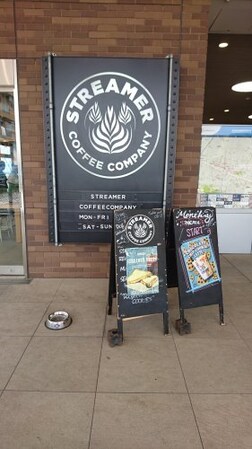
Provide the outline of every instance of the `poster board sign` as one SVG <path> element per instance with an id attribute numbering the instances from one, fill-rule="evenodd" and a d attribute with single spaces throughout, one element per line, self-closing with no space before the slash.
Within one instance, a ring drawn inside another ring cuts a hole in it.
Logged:
<path id="1" fill-rule="evenodd" d="M 214 208 L 200 208 L 179 208 L 173 209 L 174 231 L 175 239 L 178 281 L 180 308 L 185 309 L 214 304 L 218 304 L 222 306 L 222 294 L 221 277 L 218 244 L 216 221 L 216 213 Z"/>
<path id="2" fill-rule="evenodd" d="M 164 197 L 171 198 L 171 193 L 164 192 L 164 184 L 171 191 L 172 183 L 164 183 L 168 165 L 169 179 L 173 179 L 173 162 L 175 158 L 175 151 L 168 156 L 169 131 L 167 127 L 169 102 L 177 100 L 176 93 L 170 91 L 176 83 L 172 82 L 171 58 L 128 58 L 64 57 L 50 56 L 44 63 L 45 86 L 44 90 L 47 167 L 48 165 L 49 234 L 50 241 L 62 243 L 67 242 L 111 242 L 113 214 L 115 210 L 122 209 L 132 211 L 141 208 L 154 208 L 163 207 Z M 173 119 L 173 136 L 175 119 Z"/>
<path id="3" fill-rule="evenodd" d="M 116 284 L 118 304 L 118 316 L 121 318 L 141 316 L 157 313 L 168 313 L 168 304 L 166 270 L 165 247 L 164 222 L 163 213 L 162 209 L 153 209 L 151 210 L 137 210 L 136 212 L 124 211 L 116 211 L 114 215 L 115 262 L 116 270 Z"/>

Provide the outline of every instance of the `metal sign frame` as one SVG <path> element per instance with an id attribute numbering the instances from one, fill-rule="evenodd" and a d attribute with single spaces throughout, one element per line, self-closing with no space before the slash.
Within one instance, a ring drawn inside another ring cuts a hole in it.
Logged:
<path id="1" fill-rule="evenodd" d="M 141 209 L 134 211 L 114 211 L 114 226 L 110 273 L 108 301 L 108 314 L 112 315 L 112 309 L 113 295 L 116 294 L 117 298 L 117 322 L 118 328 L 110 331 L 108 335 L 110 344 L 113 346 L 123 342 L 123 321 L 130 319 L 142 317 L 153 314 L 163 313 L 163 322 L 164 334 L 169 334 L 169 319 L 167 285 L 165 246 L 165 234 L 163 210 L 159 209 Z"/>
<path id="2" fill-rule="evenodd" d="M 177 208 L 173 209 L 173 219 L 177 272 L 177 276 L 179 299 L 180 318 L 176 322 L 176 328 L 180 334 L 191 333 L 191 326 L 185 318 L 184 310 L 194 308 L 216 304 L 219 306 L 219 319 L 220 325 L 224 325 L 224 314 L 222 290 L 222 282 L 219 256 L 216 214 L 215 208 L 209 207 L 197 207 L 193 208 Z"/>

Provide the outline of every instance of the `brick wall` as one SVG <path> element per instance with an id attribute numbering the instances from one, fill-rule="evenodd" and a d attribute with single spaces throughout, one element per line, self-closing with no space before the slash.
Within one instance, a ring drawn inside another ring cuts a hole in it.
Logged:
<path id="1" fill-rule="evenodd" d="M 197 188 L 200 150 L 200 136 L 203 108 L 207 38 L 207 23 L 210 0 L 98 0 L 92 2 L 85 0 L 59 1 L 38 1 L 2 0 L 0 4 L 0 58 L 17 58 L 20 110 L 27 244 L 28 266 L 29 277 L 107 277 L 109 265 L 109 245 L 69 244 L 58 247 L 48 243 L 46 174 L 43 137 L 43 122 L 41 76 L 41 57 L 52 51 L 58 55 L 101 56 L 163 57 L 170 54 L 180 57 L 181 70 L 178 132 L 174 200 L 174 206 L 194 206 Z"/>

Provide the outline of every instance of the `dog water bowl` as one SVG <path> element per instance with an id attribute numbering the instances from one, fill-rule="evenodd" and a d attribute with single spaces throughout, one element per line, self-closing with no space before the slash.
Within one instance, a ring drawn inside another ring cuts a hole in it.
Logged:
<path id="1" fill-rule="evenodd" d="M 69 314 L 65 311 L 56 311 L 50 314 L 49 314 L 47 319 L 45 322 L 45 326 L 50 329 L 54 330 L 58 330 L 63 329 L 67 327 L 71 324 L 72 320 Z"/>

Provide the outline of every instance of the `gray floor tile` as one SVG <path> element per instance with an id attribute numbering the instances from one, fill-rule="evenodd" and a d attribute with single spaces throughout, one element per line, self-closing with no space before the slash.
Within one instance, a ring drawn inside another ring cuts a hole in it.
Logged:
<path id="1" fill-rule="evenodd" d="M 100 368 L 98 387 L 98 391 L 103 392 L 172 392 L 177 393 L 186 391 L 174 344 L 172 337 L 163 336 L 163 340 L 159 339 L 146 338 L 138 339 L 126 339 L 122 346 L 110 347 L 106 341 L 104 341 Z"/>
<path id="2" fill-rule="evenodd" d="M 227 258 L 225 254 L 220 254 L 220 261 L 221 269 L 226 268 L 224 267 L 229 267 L 231 264 Z"/>
<path id="3" fill-rule="evenodd" d="M 233 254 L 227 256 L 227 260 L 241 272 L 245 276 L 252 281 L 252 254 Z"/>
<path id="4" fill-rule="evenodd" d="M 246 343 L 247 345 L 250 349 L 252 352 L 252 338 L 246 338 Z"/>
<path id="5" fill-rule="evenodd" d="M 132 337 L 162 338 L 164 337 L 163 322 L 163 316 L 160 312 L 159 314 L 155 314 L 134 319 L 125 321 L 123 323 L 124 334 L 125 338 Z M 106 321 L 106 328 L 105 333 L 109 330 L 117 327 L 117 321 L 116 317 L 111 315 L 112 316 L 107 316 Z"/>
<path id="6" fill-rule="evenodd" d="M 204 449 L 251 449 L 252 445 L 252 429 L 251 425 L 252 409 L 252 395 L 217 395 L 191 395 L 191 399 L 198 424 L 200 433 L 203 441 Z"/>
<path id="7" fill-rule="evenodd" d="M 55 296 L 55 300 L 67 299 L 70 301 L 85 301 L 90 300 L 94 301 L 107 302 L 108 290 L 108 279 L 81 279 L 77 278 L 75 279 L 63 279 L 61 284 L 59 287 Z"/>
<path id="8" fill-rule="evenodd" d="M 240 339 L 240 335 L 235 327 L 232 323 L 227 313 L 225 313 L 225 303 L 224 306 L 224 320 L 225 324 L 224 326 L 220 325 L 219 314 L 219 305 L 214 305 L 192 309 L 185 310 L 185 317 L 191 325 L 191 334 L 186 335 L 186 339 L 193 338 L 236 339 L 236 338 Z M 179 317 L 179 311 L 171 310 L 171 328 L 173 332 L 174 337 L 179 339 L 183 338 L 175 329 L 176 319 L 180 318 Z"/>
<path id="9" fill-rule="evenodd" d="M 229 263 L 230 264 L 222 264 L 221 268 L 221 272 L 222 276 L 226 276 L 227 277 L 231 275 L 236 276 L 240 276 L 244 277 L 240 271 L 239 271 L 237 267 Z"/>
<path id="10" fill-rule="evenodd" d="M 237 270 L 231 267 L 232 268 L 228 269 L 222 270 L 221 274 L 223 285 L 225 286 L 229 284 L 240 284 L 244 283 L 249 282 L 249 279 L 248 279 L 242 274 Z"/>
<path id="11" fill-rule="evenodd" d="M 247 304 L 240 304 L 240 307 L 238 308 L 231 307 L 228 312 L 230 319 L 242 337 L 242 338 L 246 339 L 248 338 L 252 338 L 252 302 L 251 305 Z"/>
<path id="12" fill-rule="evenodd" d="M 174 308 L 178 308 L 179 306 L 178 288 L 176 287 L 172 288 L 168 288 L 168 297 L 169 307 L 170 309 Z"/>
<path id="13" fill-rule="evenodd" d="M 63 280 L 57 279 L 33 279 L 30 283 L 26 284 L 17 284 L 8 286 L 4 296 L 2 294 L 0 297 L 0 302 L 16 302 L 21 303 L 26 302 L 33 303 L 44 302 L 48 304 L 51 302 L 59 287 L 62 281 Z"/>
<path id="14" fill-rule="evenodd" d="M 237 282 L 242 282 L 250 281 L 250 280 L 246 275 L 240 264 L 234 265 L 233 263 L 229 262 L 229 264 L 225 264 L 221 266 L 221 274 L 224 281 L 228 281 L 232 283 Z"/>
<path id="15" fill-rule="evenodd" d="M 96 388 L 97 377 L 101 343 L 101 339 L 97 338 L 69 337 L 56 338 L 46 337 L 34 337 L 17 368 L 7 388 L 11 390 L 44 391 L 71 391 L 94 392 Z"/>
<path id="16" fill-rule="evenodd" d="M 1 449 L 88 449 L 88 445 L 91 421 L 94 399 L 94 395 L 89 393 L 49 393 L 27 392 L 4 392 L 0 400 L 0 410 L 1 418 L 0 423 Z"/>
<path id="17" fill-rule="evenodd" d="M 202 449 L 202 448 L 189 401 L 187 395 L 182 394 L 178 395 L 160 394 L 98 394 L 96 398 L 95 410 L 90 449 L 158 449 L 165 449 L 169 448 L 176 449 Z"/>
<path id="18" fill-rule="evenodd" d="M 47 306 L 45 303 L 1 303 L 1 315 L 0 336 L 32 336 L 40 322 L 46 310 Z"/>
<path id="19" fill-rule="evenodd" d="M 4 388 L 10 376 L 15 368 L 25 349 L 30 339 L 29 337 L 0 337 L 0 389 Z"/>
<path id="20" fill-rule="evenodd" d="M 180 360 L 188 388 L 190 393 L 252 393 L 252 354 L 246 345 L 242 340 L 220 339 L 188 339 L 185 336 L 180 339 L 176 339 L 176 343 Z"/>
<path id="21" fill-rule="evenodd" d="M 107 340 L 107 330 L 117 326 L 114 307 L 114 316 L 106 316 L 108 279 L 37 279 L 28 284 L 4 285 L 0 295 L 2 322 L 0 329 L 0 449 L 118 449 L 202 449 L 201 437 L 205 449 L 251 449 L 252 383 L 252 283 L 249 279 L 252 257 L 247 255 L 221 255 L 221 264 L 223 279 L 223 295 L 226 327 L 219 326 L 218 305 L 187 310 L 185 314 L 192 327 L 191 335 L 179 336 L 174 327 L 175 320 L 179 317 L 178 288 L 168 289 L 170 309 L 170 336 L 163 336 L 162 313 L 142 318 L 124 322 L 124 345 L 111 348 Z M 73 322 L 69 328 L 55 332 L 45 328 L 44 322 L 49 312 L 62 308 L 71 314 Z M 91 442 L 88 447 L 94 400 L 98 374 L 99 378 Z M 199 435 L 184 380 L 190 393 L 200 433 Z M 106 325 L 101 354 L 102 336 L 105 318 Z"/>
<path id="22" fill-rule="evenodd" d="M 60 337 L 65 336 L 81 336 L 102 337 L 104 329 L 106 305 L 102 302 L 94 302 L 90 301 L 84 302 L 69 302 L 66 300 L 62 300 L 61 302 L 53 301 L 47 311 L 35 335 L 40 336 Z M 70 315 L 72 319 L 71 325 L 65 329 L 63 329 L 56 331 L 51 330 L 45 327 L 45 322 L 49 314 L 55 311 L 61 311 L 59 310 L 67 311 Z"/>
<path id="23" fill-rule="evenodd" d="M 0 282 L 0 303 L 3 299 L 4 301 L 4 299 L 9 287 L 8 285 L 2 284 Z"/>
<path id="24" fill-rule="evenodd" d="M 252 283 L 245 280 L 243 283 L 225 283 L 223 286 L 223 297 L 224 305 L 226 305 L 228 309 L 230 305 L 235 308 L 239 309 L 241 304 L 250 304 L 252 308 Z"/>

